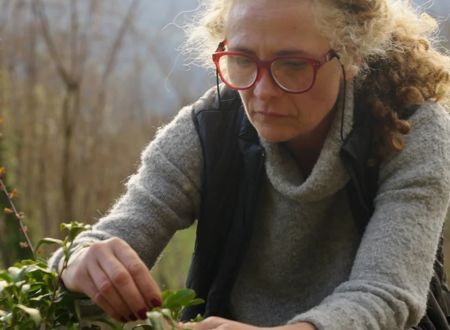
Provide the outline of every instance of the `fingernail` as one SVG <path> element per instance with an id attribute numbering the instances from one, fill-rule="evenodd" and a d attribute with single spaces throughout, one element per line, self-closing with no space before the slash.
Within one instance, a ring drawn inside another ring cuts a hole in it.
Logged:
<path id="1" fill-rule="evenodd" d="M 147 309 L 143 309 L 139 311 L 138 312 L 137 314 L 141 320 L 146 320 L 147 318 Z"/>
<path id="2" fill-rule="evenodd" d="M 129 320 L 133 321 L 137 321 L 137 318 L 134 314 L 130 314 L 129 319 Z"/>
<path id="3" fill-rule="evenodd" d="M 154 297 L 151 301 L 152 305 L 155 307 L 160 307 L 162 304 L 160 300 L 155 298 Z"/>

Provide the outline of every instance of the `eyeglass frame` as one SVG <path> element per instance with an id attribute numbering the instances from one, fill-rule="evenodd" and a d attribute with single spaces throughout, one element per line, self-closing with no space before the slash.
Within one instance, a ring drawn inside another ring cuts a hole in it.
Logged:
<path id="1" fill-rule="evenodd" d="M 255 55 L 237 51 L 225 51 L 226 40 L 223 40 L 218 46 L 216 50 L 211 56 L 216 68 L 216 72 L 227 86 L 235 90 L 247 90 L 253 88 L 254 86 L 262 77 L 264 70 L 268 71 L 272 80 L 279 88 L 288 93 L 295 94 L 300 94 L 305 93 L 312 89 L 315 83 L 318 70 L 325 64 L 336 58 L 341 59 L 334 49 L 331 49 L 317 59 L 302 56 L 288 55 L 277 56 L 268 60 L 261 60 Z M 288 89 L 281 85 L 274 77 L 272 71 L 272 63 L 281 59 L 299 59 L 307 62 L 313 67 L 313 78 L 309 87 L 303 90 L 295 91 Z M 257 68 L 256 76 L 253 82 L 247 87 L 235 87 L 224 79 L 219 62 L 221 57 L 226 55 L 238 55 L 246 57 L 253 60 L 256 64 Z"/>

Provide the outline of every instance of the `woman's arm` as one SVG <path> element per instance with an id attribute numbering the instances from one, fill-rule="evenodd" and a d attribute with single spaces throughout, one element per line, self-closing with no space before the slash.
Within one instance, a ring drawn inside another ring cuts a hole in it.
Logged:
<path id="1" fill-rule="evenodd" d="M 160 304 L 160 290 L 148 271 L 175 231 L 189 226 L 195 220 L 200 201 L 200 182 L 202 167 L 202 159 L 199 141 L 191 117 L 191 106 L 182 110 L 172 122 L 158 132 L 156 137 L 143 152 L 141 165 L 137 173 L 128 180 L 126 192 L 108 213 L 89 231 L 82 234 L 76 239 L 76 248 L 89 241 L 89 246 L 84 248 L 73 257 L 63 275 L 63 281 L 68 289 L 86 294 L 104 310 L 114 318 L 122 321 L 145 317 L 146 310 Z M 53 268 L 57 267 L 62 255 L 59 251 L 50 261 Z"/>

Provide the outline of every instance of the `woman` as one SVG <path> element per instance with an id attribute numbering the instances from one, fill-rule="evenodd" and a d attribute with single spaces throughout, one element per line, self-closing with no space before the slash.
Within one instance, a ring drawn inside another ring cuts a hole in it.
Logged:
<path id="1" fill-rule="evenodd" d="M 256 209 L 256 223 L 242 253 L 243 259 L 227 292 L 227 318 L 211 317 L 195 325 L 193 329 L 255 329 L 259 327 L 274 327 L 278 329 L 407 329 L 418 323 L 425 312 L 430 279 L 439 238 L 448 211 L 450 196 L 450 121 L 442 105 L 448 100 L 450 63 L 449 58 L 435 51 L 427 39 L 436 24 L 426 17 L 418 17 L 404 0 L 211 0 L 202 15 L 201 24 L 190 31 L 189 43 L 201 57 L 216 50 L 214 57 L 217 72 L 228 87 L 238 90 L 247 117 L 264 151 L 264 168 L 255 199 L 245 202 Z M 111 316 L 122 321 L 144 318 L 147 310 L 160 304 L 160 290 L 147 271 L 175 231 L 190 226 L 201 214 L 208 195 L 203 182 L 211 179 L 204 175 L 205 142 L 198 133 L 206 128 L 193 121 L 195 105 L 181 110 L 174 120 L 161 130 L 143 153 L 141 168 L 128 182 L 126 193 L 97 225 L 78 239 L 80 248 L 62 275 L 67 289 L 85 293 Z M 352 127 L 356 95 L 363 99 L 366 113 L 370 114 L 373 137 L 370 150 L 371 162 L 379 166 L 378 190 L 374 200 L 374 212 L 364 232 L 358 230 L 346 190 L 349 177 L 338 154 Z M 408 121 L 400 119 L 409 108 L 416 109 Z M 220 107 L 228 101 L 226 92 L 219 99 Z M 213 284 L 208 290 L 208 299 L 214 300 Z M 206 240 L 209 233 L 197 232 Z"/>

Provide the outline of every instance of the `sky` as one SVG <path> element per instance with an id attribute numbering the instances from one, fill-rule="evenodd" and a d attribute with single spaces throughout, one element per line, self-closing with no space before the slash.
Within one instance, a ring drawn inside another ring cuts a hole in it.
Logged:
<path id="1" fill-rule="evenodd" d="M 448 47 L 450 44 L 450 0 L 414 0 L 414 3 L 434 17 L 440 22 L 441 31 L 447 31 L 441 34 L 446 39 Z"/>
<path id="2" fill-rule="evenodd" d="M 175 112 L 181 104 L 176 104 L 174 94 L 176 94 L 172 86 L 173 82 L 177 80 L 180 75 L 189 76 L 188 78 L 193 80 L 187 87 L 193 101 L 202 95 L 211 85 L 211 73 L 204 69 L 192 66 L 187 66 L 179 50 L 184 38 L 184 33 L 181 26 L 187 22 L 199 4 L 198 0 L 168 0 L 162 1 L 146 0 L 142 0 L 140 10 L 140 26 L 151 35 L 157 35 L 158 40 L 161 40 L 159 47 L 163 49 L 171 63 L 171 72 L 165 76 L 161 82 L 161 86 L 154 87 L 161 89 L 161 94 L 165 95 L 159 105 L 155 105 L 164 112 Z M 150 57 L 148 70 L 150 70 L 152 61 Z"/>
<path id="3" fill-rule="evenodd" d="M 448 17 L 450 14 L 450 0 L 436 0 L 432 1 L 428 0 L 414 0 L 415 3 L 421 7 L 428 8 L 429 12 L 434 15 L 444 18 Z"/>

